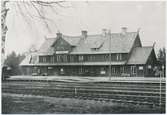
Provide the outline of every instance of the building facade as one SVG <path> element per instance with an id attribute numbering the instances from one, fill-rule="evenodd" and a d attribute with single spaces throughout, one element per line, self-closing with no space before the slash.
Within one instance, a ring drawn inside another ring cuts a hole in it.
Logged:
<path id="1" fill-rule="evenodd" d="M 154 76 L 154 69 L 157 60 L 156 59 L 155 51 L 153 46 L 147 46 L 143 47 L 140 40 L 139 31 L 135 32 L 128 32 L 125 26 L 120 33 L 112 33 L 105 30 L 100 34 L 93 35 L 89 35 L 86 31 L 82 31 L 80 36 L 68 36 L 61 33 L 57 33 L 57 36 L 53 38 L 46 38 L 45 41 L 37 52 L 32 53 L 26 56 L 26 57 L 20 65 L 21 65 L 24 75 L 49 75 L 82 76 L 122 76 L 133 77 L 138 76 L 145 77 Z"/>

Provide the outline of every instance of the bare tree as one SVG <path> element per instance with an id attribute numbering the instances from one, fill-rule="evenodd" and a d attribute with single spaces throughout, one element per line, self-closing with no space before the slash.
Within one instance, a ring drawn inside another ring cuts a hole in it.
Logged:
<path id="1" fill-rule="evenodd" d="M 1 52 L 1 67 L 3 67 L 5 55 L 5 46 L 6 34 L 7 30 L 6 21 L 7 13 L 9 9 L 7 8 L 6 7 L 6 3 L 9 1 L 2 1 L 1 4 L 1 38 L 2 36 L 1 41 L 1 49 L 2 47 Z"/>
<path id="2" fill-rule="evenodd" d="M 2 0 L 1 3 L 1 28 L 2 36 L 1 49 L 2 47 L 1 54 L 1 66 L 2 68 L 4 64 L 5 52 L 5 45 L 6 37 L 6 33 L 8 30 L 6 24 L 7 13 L 9 10 L 6 5 L 7 5 L 7 3 L 15 4 L 18 10 L 18 14 L 19 12 L 24 18 L 27 23 L 32 22 L 28 20 L 30 19 L 28 18 L 37 18 L 41 20 L 48 30 L 49 31 L 51 31 L 48 24 L 48 21 L 50 21 L 54 23 L 55 22 L 48 17 L 47 17 L 45 13 L 44 8 L 49 8 L 53 10 L 55 12 L 53 13 L 59 14 L 56 12 L 56 8 L 58 7 L 65 8 L 71 7 L 63 4 L 66 1 L 35 1 L 37 0 L 31 1 L 16 1 Z M 33 13 L 29 11 L 29 9 L 33 9 L 36 13 L 36 15 L 32 14 Z"/>

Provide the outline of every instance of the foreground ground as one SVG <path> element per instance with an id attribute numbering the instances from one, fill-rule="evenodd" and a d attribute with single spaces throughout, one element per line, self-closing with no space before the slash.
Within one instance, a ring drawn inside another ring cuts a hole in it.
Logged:
<path id="1" fill-rule="evenodd" d="M 43 113 L 41 114 L 52 113 L 77 113 L 160 113 L 163 111 L 164 113 L 164 110 L 160 110 L 160 108 L 156 107 L 151 107 L 144 105 L 146 106 L 141 105 L 127 104 L 116 103 L 95 101 L 91 100 L 81 100 L 77 99 L 61 98 L 46 97 L 40 96 L 25 95 L 15 94 L 11 94 L 3 93 L 2 96 L 2 113 L 5 114 L 38 114 Z"/>

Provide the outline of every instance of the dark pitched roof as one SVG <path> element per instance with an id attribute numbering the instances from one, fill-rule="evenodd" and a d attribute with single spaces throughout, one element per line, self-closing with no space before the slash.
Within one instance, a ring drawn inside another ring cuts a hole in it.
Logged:
<path id="1" fill-rule="evenodd" d="M 63 35 L 62 38 L 68 42 L 71 46 L 77 46 L 78 42 L 79 43 L 81 36 L 71 36 Z"/>
<path id="2" fill-rule="evenodd" d="M 30 64 L 37 64 L 38 62 L 38 53 L 29 53 L 20 64 L 22 66 L 26 66 Z"/>
<path id="3" fill-rule="evenodd" d="M 153 50 L 153 47 L 151 46 L 149 47 L 138 47 L 133 50 L 131 55 L 129 59 L 127 64 L 146 64 L 147 61 L 150 55 L 152 50 Z"/>
<path id="4" fill-rule="evenodd" d="M 100 34 L 98 35 L 88 35 L 86 39 L 84 40 L 80 39 L 83 37 L 81 36 L 69 36 L 63 35 L 62 38 L 68 42 L 71 46 L 76 46 L 71 53 L 72 54 L 88 54 L 105 53 L 109 53 L 109 37 L 108 35 L 104 37 L 104 36 Z M 122 35 L 121 33 L 112 33 L 111 36 L 111 52 L 114 53 L 129 53 L 133 45 L 135 39 L 138 33 L 136 32 L 127 32 L 126 35 Z M 58 39 L 54 38 L 47 38 L 39 50 L 39 55 L 51 55 L 54 53 L 54 49 L 51 47 L 53 43 Z M 99 49 L 97 50 L 91 50 L 94 48 Z"/>
<path id="5" fill-rule="evenodd" d="M 52 55 L 54 53 L 54 49 L 50 46 L 56 41 L 56 38 L 46 38 L 45 41 L 41 46 L 38 52 L 40 56 L 41 55 L 50 55 L 48 54 Z"/>
<path id="6" fill-rule="evenodd" d="M 88 37 L 83 41 L 79 44 L 77 46 L 71 53 L 74 54 L 86 54 L 103 53 L 109 53 L 109 36 L 104 37 L 101 35 L 88 35 Z M 122 35 L 121 33 L 112 33 L 111 36 L 111 53 L 129 53 L 133 45 L 135 39 L 137 35 L 137 32 L 127 32 L 126 35 Z M 100 47 L 99 50 L 92 50 L 92 48 L 97 48 Z"/>

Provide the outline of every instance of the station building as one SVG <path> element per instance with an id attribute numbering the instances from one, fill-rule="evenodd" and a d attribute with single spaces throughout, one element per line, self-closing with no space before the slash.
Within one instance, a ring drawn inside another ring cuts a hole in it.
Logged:
<path id="1" fill-rule="evenodd" d="M 139 34 L 139 29 L 135 32 L 128 32 L 126 27 L 123 27 L 119 33 L 113 33 L 104 29 L 103 29 L 102 33 L 94 35 L 89 35 L 87 31 L 82 31 L 79 36 L 68 36 L 58 32 L 57 36 L 50 38 L 46 38 L 45 41 L 37 52 L 31 53 L 24 59 L 20 65 L 22 68 L 24 75 L 50 75 L 71 76 L 111 76 L 115 77 L 120 76 L 118 77 L 125 76 L 130 77 L 143 76 L 145 77 L 154 76 L 154 68 L 156 65 L 156 61 L 157 61 L 154 49 L 154 46 L 142 46 Z"/>

